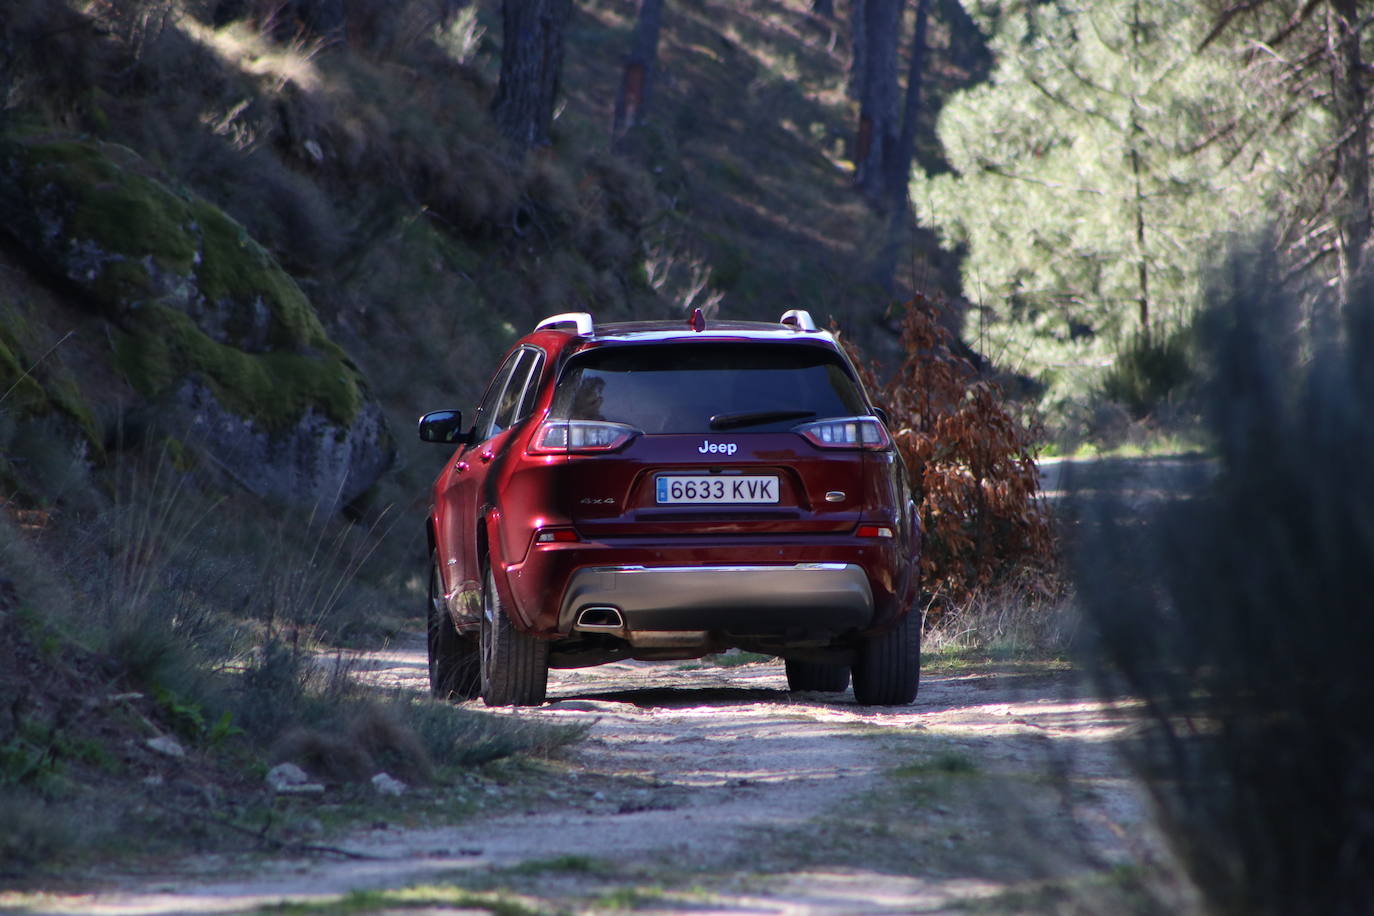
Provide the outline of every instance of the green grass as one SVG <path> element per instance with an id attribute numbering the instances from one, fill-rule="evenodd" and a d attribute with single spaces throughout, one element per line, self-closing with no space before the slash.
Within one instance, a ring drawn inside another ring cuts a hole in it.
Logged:
<path id="1" fill-rule="evenodd" d="M 530 860 L 504 870 L 505 874 L 520 876 L 531 876 L 552 873 L 558 873 L 605 876 L 614 872 L 614 865 L 606 860 L 589 856 L 573 854 L 566 854 L 551 858 Z"/>
<path id="2" fill-rule="evenodd" d="M 474 909 L 500 916 L 541 916 L 553 911 L 528 901 L 500 893 L 473 892 L 460 887 L 431 884 L 395 890 L 356 891 L 338 899 L 306 903 L 285 903 L 255 910 L 261 915 L 306 916 L 313 914 L 348 914 L 393 913 L 409 910 L 447 910 Z"/>
<path id="3" fill-rule="evenodd" d="M 658 887 L 625 886 L 601 894 L 592 901 L 592 905 L 599 908 L 618 911 L 639 909 L 643 905 L 664 902 L 665 891 Z"/>
<path id="4" fill-rule="evenodd" d="M 1080 442 L 1067 449 L 1057 443 L 1047 443 L 1039 449 L 1038 457 L 1042 459 L 1086 460 L 1104 458 L 1208 457 L 1215 453 L 1203 435 L 1185 432 L 1157 432 L 1142 441 L 1125 441 L 1109 445 L 1093 442 Z"/>
<path id="5" fill-rule="evenodd" d="M 922 671 L 933 673 L 954 673 L 973 670 L 986 671 L 990 666 L 999 673 L 1039 673 L 1066 669 L 1073 665 L 1065 653 L 1055 648 L 1026 645 L 987 645 L 987 646 L 922 649 Z"/>
<path id="6" fill-rule="evenodd" d="M 972 775 L 978 772 L 980 768 L 978 762 L 967 753 L 962 751 L 947 749 L 938 751 L 923 760 L 905 764 L 893 771 L 892 776 L 901 779 L 916 779 L 934 776 L 951 776 Z"/>

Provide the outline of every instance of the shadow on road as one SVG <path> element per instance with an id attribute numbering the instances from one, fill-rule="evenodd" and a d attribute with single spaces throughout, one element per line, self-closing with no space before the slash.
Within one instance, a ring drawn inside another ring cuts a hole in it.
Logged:
<path id="1" fill-rule="evenodd" d="M 578 700 L 627 703 L 640 708 L 663 708 L 670 709 L 716 705 L 732 705 L 756 703 L 772 703 L 787 704 L 792 694 L 785 690 L 712 686 L 694 687 L 685 684 L 681 686 L 657 686 L 640 688 L 588 689 L 576 689 L 569 692 L 562 691 L 548 698 L 551 703 Z"/>

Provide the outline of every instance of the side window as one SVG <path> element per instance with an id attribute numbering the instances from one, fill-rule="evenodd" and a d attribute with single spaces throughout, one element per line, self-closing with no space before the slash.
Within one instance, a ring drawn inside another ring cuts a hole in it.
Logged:
<path id="1" fill-rule="evenodd" d="M 540 389 L 540 377 L 544 362 L 543 353 L 537 353 L 531 367 L 522 398 L 515 418 L 516 422 L 524 420 L 534 409 Z"/>
<path id="2" fill-rule="evenodd" d="M 544 356 L 539 350 L 532 348 L 522 348 L 508 360 L 509 370 L 504 368 L 499 378 L 500 388 L 494 383 L 483 406 L 476 441 L 482 441 L 503 432 L 524 418 L 532 407 L 537 389 L 537 376 Z"/>
<path id="3" fill-rule="evenodd" d="M 493 435 L 493 422 L 497 415 L 499 404 L 512 373 L 524 351 L 522 350 L 510 355 L 500 369 L 490 384 L 479 408 L 473 431 L 473 442 L 481 442 Z"/>
<path id="4" fill-rule="evenodd" d="M 522 358 L 513 371 L 497 419 L 497 424 L 503 429 L 507 429 L 524 419 L 532 408 L 538 387 L 537 382 L 543 356 L 542 352 L 534 348 L 530 348 L 524 351 Z"/>

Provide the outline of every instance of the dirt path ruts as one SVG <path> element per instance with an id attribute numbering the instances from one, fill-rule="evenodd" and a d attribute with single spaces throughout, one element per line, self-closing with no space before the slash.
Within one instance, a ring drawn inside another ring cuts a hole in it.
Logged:
<path id="1" fill-rule="evenodd" d="M 941 912 L 971 897 L 996 897 L 1012 889 L 1082 879 L 1119 865 L 1153 862 L 1158 855 L 1139 792 L 1116 757 L 1111 743 L 1128 725 L 1122 715 L 1088 696 L 1071 671 L 1003 665 L 926 674 L 917 703 L 907 708 L 859 708 L 849 695 L 788 695 L 780 662 L 702 668 L 628 663 L 554 673 L 547 706 L 504 714 L 592 724 L 587 739 L 572 750 L 565 779 L 542 800 L 514 813 L 438 828 L 365 830 L 329 842 L 377 858 L 364 861 L 272 860 L 245 877 L 215 880 L 202 869 L 83 896 L 51 897 L 29 912 L 102 914 L 241 911 L 286 899 L 319 900 L 356 890 L 501 876 L 495 886 L 524 896 L 536 910 L 587 912 L 634 902 L 636 912 L 863 913 Z M 379 685 L 425 689 L 422 638 L 395 649 L 371 655 L 368 678 Z M 591 875 L 543 873 L 537 863 L 556 863 L 562 861 L 607 863 Z M 653 892 L 608 897 L 607 888 L 648 884 Z"/>

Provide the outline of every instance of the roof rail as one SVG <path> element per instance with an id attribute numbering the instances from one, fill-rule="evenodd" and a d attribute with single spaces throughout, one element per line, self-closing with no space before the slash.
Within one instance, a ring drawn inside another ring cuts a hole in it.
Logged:
<path id="1" fill-rule="evenodd" d="M 817 331 L 818 329 L 808 311 L 795 309 L 784 313 L 780 319 L 780 324 L 791 326 L 802 331 Z"/>
<path id="2" fill-rule="evenodd" d="M 594 328 L 592 314 L 585 312 L 569 312 L 550 316 L 540 321 L 536 326 L 535 330 L 550 328 L 563 324 L 575 324 L 578 336 L 592 336 Z"/>

